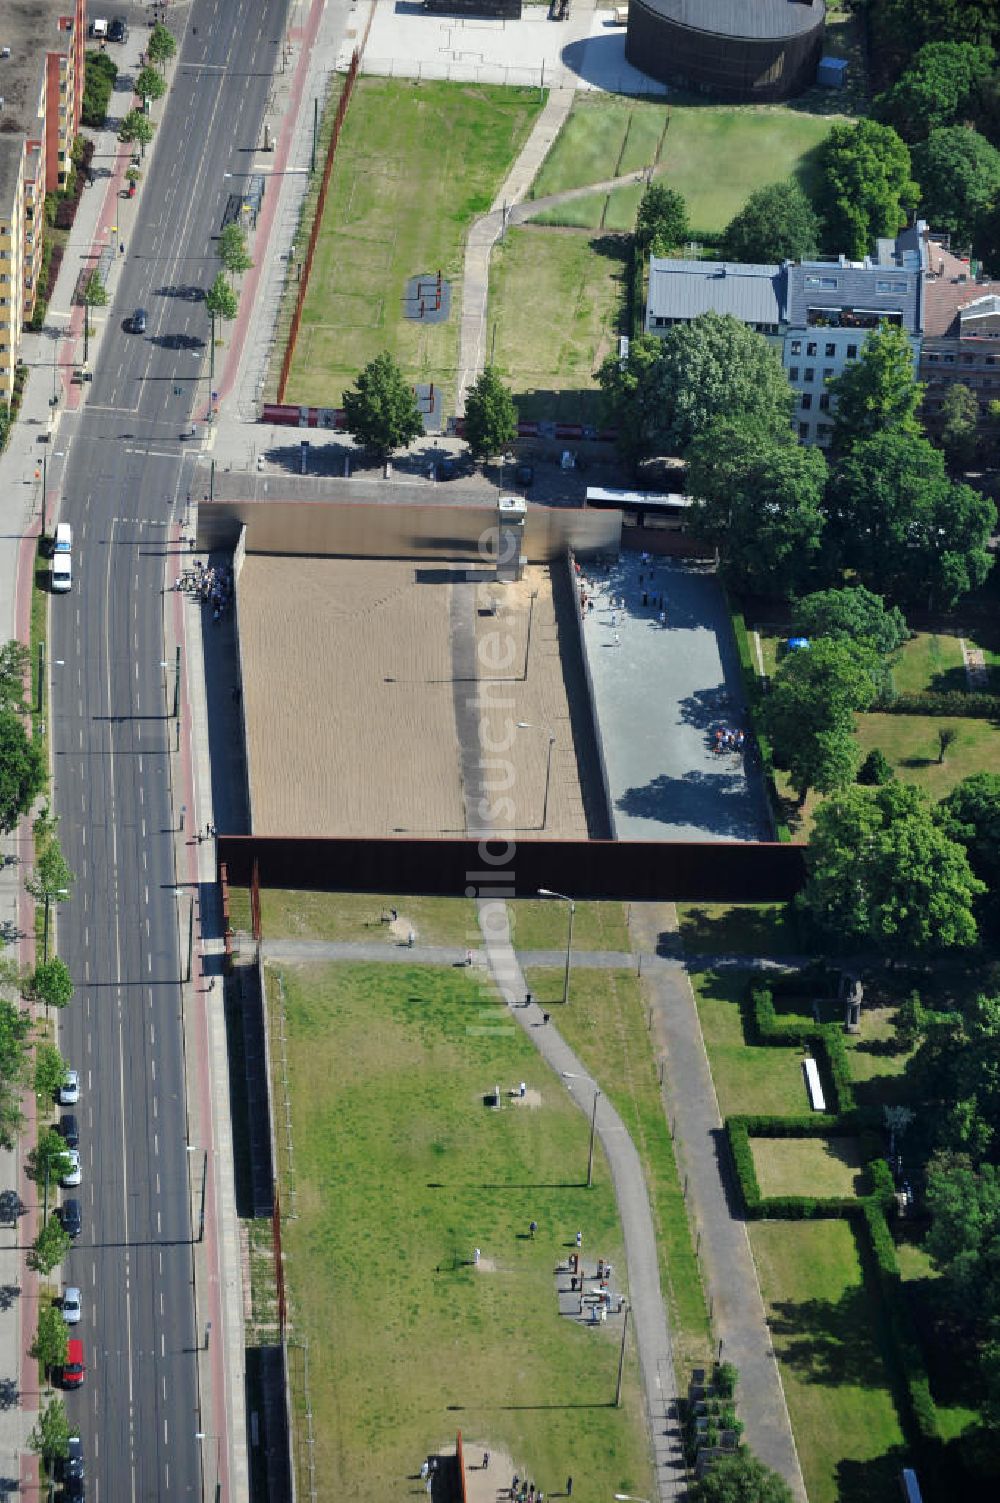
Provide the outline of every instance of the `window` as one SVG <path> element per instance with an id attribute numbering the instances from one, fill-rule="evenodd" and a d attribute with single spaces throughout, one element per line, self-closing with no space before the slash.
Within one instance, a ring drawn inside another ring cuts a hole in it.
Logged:
<path id="1" fill-rule="evenodd" d="M 876 280 L 876 291 L 878 294 L 885 295 L 902 292 L 905 293 L 907 286 L 905 280 L 895 279 L 893 280 L 881 279 Z"/>
<path id="2" fill-rule="evenodd" d="M 970 354 L 961 354 L 961 363 L 965 365 L 971 365 L 975 358 Z"/>
<path id="3" fill-rule="evenodd" d="M 809 288 L 821 288 L 827 290 L 835 290 L 838 285 L 838 280 L 836 277 L 828 276 L 807 275 L 804 279 L 804 285 Z"/>
<path id="4" fill-rule="evenodd" d="M 809 434 L 809 424 L 806 422 L 800 422 L 798 425 L 798 435 L 800 439 L 805 440 Z"/>
<path id="5" fill-rule="evenodd" d="M 826 358 L 833 358 L 836 354 L 836 344 L 831 342 L 825 345 L 825 354 Z"/>
<path id="6" fill-rule="evenodd" d="M 858 349 L 857 345 L 849 344 L 847 347 L 847 359 L 852 360 L 857 358 Z"/>
<path id="7" fill-rule="evenodd" d="M 940 356 L 936 353 L 928 353 L 926 357 L 929 363 L 938 363 Z"/>
<path id="8" fill-rule="evenodd" d="M 825 392 L 819 395 L 819 401 L 818 405 L 820 410 L 826 412 L 830 410 L 830 394 Z"/>
<path id="9" fill-rule="evenodd" d="M 804 373 L 804 380 L 807 382 L 813 382 L 815 374 L 813 367 L 806 367 Z"/>
<path id="10" fill-rule="evenodd" d="M 816 357 L 818 350 L 818 345 L 814 342 L 809 342 L 807 345 L 806 353 L 808 357 Z"/>
<path id="11" fill-rule="evenodd" d="M 799 369 L 796 365 L 789 368 L 788 374 L 790 382 L 797 382 L 799 378 Z"/>
<path id="12" fill-rule="evenodd" d="M 835 376 L 835 369 L 832 367 L 826 367 L 823 371 L 823 380 L 827 381 L 831 379 Z"/>
<path id="13" fill-rule="evenodd" d="M 812 406 L 812 393 L 804 393 L 801 398 L 801 410 L 806 411 L 810 410 Z"/>
<path id="14" fill-rule="evenodd" d="M 790 341 L 790 355 L 797 356 L 801 355 L 802 340 L 798 339 Z"/>

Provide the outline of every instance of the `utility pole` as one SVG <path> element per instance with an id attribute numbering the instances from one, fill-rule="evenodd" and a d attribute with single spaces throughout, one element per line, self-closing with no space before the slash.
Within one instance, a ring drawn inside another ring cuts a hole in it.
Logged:
<path id="1" fill-rule="evenodd" d="M 175 675 L 174 695 L 173 706 L 173 718 L 179 719 L 180 697 L 181 669 L 181 648 L 179 644 L 176 646 Z"/>
<path id="2" fill-rule="evenodd" d="M 601 1094 L 600 1090 L 595 1089 L 593 1101 L 592 1116 L 589 1149 L 587 1179 L 587 1189 L 592 1188 L 593 1182 L 593 1170 L 596 1124 L 596 1117 L 598 1100 Z"/>
<path id="3" fill-rule="evenodd" d="M 317 159 L 319 115 L 319 102 L 318 98 L 314 98 L 314 103 L 310 173 L 315 173 L 316 169 Z"/>
<path id="4" fill-rule="evenodd" d="M 46 535 L 47 527 L 47 451 L 44 451 L 42 457 L 42 479 L 41 502 L 41 533 L 43 537 Z"/>
<path id="5" fill-rule="evenodd" d="M 624 1315 L 618 1367 L 615 1403 L 615 1407 L 620 1407 L 621 1400 L 626 1337 L 630 1304 L 624 1303 Z"/>

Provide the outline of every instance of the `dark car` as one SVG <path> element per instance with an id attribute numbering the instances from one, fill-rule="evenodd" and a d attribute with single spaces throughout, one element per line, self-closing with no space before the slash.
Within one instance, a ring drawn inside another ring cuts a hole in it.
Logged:
<path id="1" fill-rule="evenodd" d="M 144 334 L 146 331 L 148 318 L 147 311 L 141 307 L 137 307 L 133 314 L 131 324 L 133 332 L 137 334 Z"/>
<path id="2" fill-rule="evenodd" d="M 530 488 L 534 480 L 534 466 L 528 463 L 523 463 L 518 465 L 515 473 L 516 483 L 523 488 Z"/>
<path id="3" fill-rule="evenodd" d="M 127 23 L 124 17 L 116 17 L 109 22 L 108 29 L 108 39 L 114 43 L 124 44 L 128 40 L 129 32 Z"/>
<path id="4" fill-rule="evenodd" d="M 61 1496 L 64 1503 L 85 1503 L 86 1497 L 86 1486 L 84 1476 L 67 1479 L 64 1483 Z"/>
<path id="5" fill-rule="evenodd" d="M 74 1197 L 64 1200 L 60 1209 L 60 1218 L 64 1229 L 71 1238 L 75 1239 L 79 1237 L 82 1231 L 82 1209 L 80 1201 Z"/>
<path id="6" fill-rule="evenodd" d="M 80 1138 L 78 1119 L 74 1113 L 65 1113 L 60 1117 L 58 1130 L 64 1139 L 68 1147 L 79 1148 Z"/>
<path id="7" fill-rule="evenodd" d="M 73 1479 L 83 1479 L 85 1472 L 85 1465 L 82 1440 L 79 1434 L 69 1436 L 67 1453 L 62 1463 L 62 1480 L 66 1483 Z"/>

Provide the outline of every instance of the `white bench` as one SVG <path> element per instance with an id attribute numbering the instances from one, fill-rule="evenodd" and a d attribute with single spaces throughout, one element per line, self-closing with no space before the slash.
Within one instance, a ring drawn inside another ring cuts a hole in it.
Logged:
<path id="1" fill-rule="evenodd" d="M 803 1068 L 807 1091 L 812 1108 L 817 1111 L 824 1111 L 826 1106 L 825 1099 L 821 1084 L 817 1062 L 813 1057 L 808 1057 L 803 1060 Z"/>

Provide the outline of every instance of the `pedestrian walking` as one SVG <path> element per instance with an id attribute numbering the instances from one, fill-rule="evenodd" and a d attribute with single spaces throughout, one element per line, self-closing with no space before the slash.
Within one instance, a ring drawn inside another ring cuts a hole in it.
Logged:
<path id="1" fill-rule="evenodd" d="M 534 1240 L 537 1230 L 537 1222 L 533 1219 L 529 1225 L 529 1231 L 531 1240 Z M 515 1480 L 515 1490 L 516 1488 L 516 1478 Z"/>
<path id="2" fill-rule="evenodd" d="M 543 1012 L 543 1024 L 548 1024 L 550 1019 L 550 1014 L 547 1012 Z"/>
<path id="3" fill-rule="evenodd" d="M 578 1250 L 582 1248 L 582 1231 L 578 1230 L 576 1237 L 576 1245 Z"/>
<path id="4" fill-rule="evenodd" d="M 567 1496 L 571 1497 L 573 1492 L 573 1478 L 571 1474 L 567 1479 L 565 1491 Z"/>
<path id="5" fill-rule="evenodd" d="M 479 1247 L 474 1248 L 474 1265 L 478 1267 L 479 1263 L 480 1263 L 481 1251 Z"/>
<path id="6" fill-rule="evenodd" d="M 483 1453 L 482 1470 L 487 1470 L 489 1466 L 490 1454 L 488 1450 Z"/>

